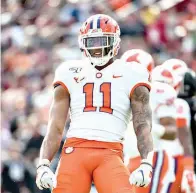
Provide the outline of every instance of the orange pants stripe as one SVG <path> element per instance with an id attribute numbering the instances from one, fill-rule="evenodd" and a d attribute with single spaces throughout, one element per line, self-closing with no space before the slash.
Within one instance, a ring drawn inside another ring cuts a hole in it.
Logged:
<path id="1" fill-rule="evenodd" d="M 180 193 L 181 191 L 181 184 L 183 172 L 184 165 L 183 160 L 183 156 L 174 156 L 174 163 L 175 161 L 174 166 L 175 178 L 176 178 L 174 182 L 172 184 L 171 182 L 168 188 L 167 193 Z"/>
<path id="2" fill-rule="evenodd" d="M 56 174 L 57 178 L 57 187 L 53 189 L 53 193 L 90 193 L 91 185 L 93 181 L 99 193 L 134 193 L 131 186 L 129 182 L 129 176 L 130 174 L 128 170 L 124 165 L 122 157 L 123 156 L 122 149 L 122 145 L 118 143 L 99 142 L 95 141 L 74 138 L 66 141 L 66 142 L 62 150 L 61 156 L 57 170 Z"/>

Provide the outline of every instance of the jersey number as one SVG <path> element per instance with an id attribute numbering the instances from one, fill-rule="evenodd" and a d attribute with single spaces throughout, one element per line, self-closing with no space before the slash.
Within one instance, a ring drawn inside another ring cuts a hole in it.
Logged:
<path id="1" fill-rule="evenodd" d="M 113 110 L 111 107 L 111 83 L 102 83 L 100 86 L 100 92 L 102 93 L 103 97 L 103 106 L 99 108 L 99 111 L 102 112 L 108 113 L 112 114 Z M 88 83 L 84 85 L 83 89 L 83 93 L 85 93 L 85 103 L 84 112 L 93 112 L 97 110 L 97 107 L 94 107 L 93 104 L 93 99 L 94 83 Z"/>

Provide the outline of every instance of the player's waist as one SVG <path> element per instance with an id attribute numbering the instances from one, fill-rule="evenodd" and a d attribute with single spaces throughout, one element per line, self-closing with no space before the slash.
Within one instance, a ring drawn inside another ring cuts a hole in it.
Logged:
<path id="1" fill-rule="evenodd" d="M 168 154 L 172 156 L 181 155 L 183 154 L 183 150 L 182 145 L 181 145 L 179 140 L 177 139 L 172 141 L 166 140 L 162 140 L 160 141 L 161 145 L 162 148 L 167 151 Z"/>
<path id="2" fill-rule="evenodd" d="M 112 114 L 108 113 L 100 112 L 77 112 L 73 111 L 72 113 L 71 111 L 71 120 L 73 125 L 79 123 L 83 125 L 85 124 L 88 125 L 92 125 L 95 127 L 99 128 L 104 126 L 105 125 L 109 125 L 113 127 L 116 125 L 118 126 L 121 125 L 125 125 L 126 127 L 130 120 L 130 113 L 124 114 L 123 114 L 119 112 L 115 111 L 114 110 Z"/>
<path id="3" fill-rule="evenodd" d="M 67 137 L 70 138 L 82 138 L 87 140 L 91 140 L 107 142 L 122 142 L 124 138 L 123 132 L 116 133 L 105 130 L 101 130 L 93 128 L 82 128 L 80 127 L 76 128 L 70 127 L 69 131 L 68 129 Z"/>
<path id="4" fill-rule="evenodd" d="M 123 146 L 122 143 L 116 142 L 107 142 L 92 140 L 85 139 L 81 138 L 77 138 L 73 137 L 74 138 L 67 138 L 64 144 L 64 147 L 76 147 L 93 148 L 104 148 L 116 150 L 122 151 L 123 150 Z"/>
<path id="5" fill-rule="evenodd" d="M 120 132 L 121 134 L 126 130 L 127 126 L 127 123 L 125 119 L 121 119 L 112 115 L 110 115 L 106 113 L 86 113 L 76 116 L 71 116 L 70 130 L 71 129 L 79 129 L 83 128 L 93 130 L 101 131 L 105 131 L 109 133 L 119 134 Z"/>

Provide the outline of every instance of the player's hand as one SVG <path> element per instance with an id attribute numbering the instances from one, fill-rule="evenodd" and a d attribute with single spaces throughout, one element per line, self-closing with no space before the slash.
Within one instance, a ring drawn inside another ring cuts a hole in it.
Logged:
<path id="1" fill-rule="evenodd" d="M 186 168 L 183 172 L 181 187 L 181 189 L 182 193 L 195 193 L 196 191 L 196 181 L 194 172 L 191 170 L 186 170 Z"/>
<path id="2" fill-rule="evenodd" d="M 37 170 L 37 174 L 36 181 L 37 187 L 41 190 L 49 188 L 52 189 L 55 187 L 56 187 L 56 178 L 54 174 L 51 170 L 49 166 L 50 166 L 50 164 L 49 160 L 44 159 L 44 161 L 43 159 L 39 165 L 38 164 Z"/>
<path id="3" fill-rule="evenodd" d="M 141 165 L 136 170 L 132 172 L 129 178 L 129 181 L 131 185 L 134 185 L 140 187 L 146 187 L 150 184 L 152 176 L 152 165 L 148 164 L 150 163 L 141 163 Z"/>

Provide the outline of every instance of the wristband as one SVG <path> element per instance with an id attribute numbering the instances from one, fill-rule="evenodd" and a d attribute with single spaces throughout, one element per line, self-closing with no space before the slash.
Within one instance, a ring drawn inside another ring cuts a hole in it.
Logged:
<path id="1" fill-rule="evenodd" d="M 150 166 L 153 170 L 154 169 L 152 165 L 146 162 L 141 162 L 141 166 L 143 164 Z"/>
<path id="2" fill-rule="evenodd" d="M 146 159 L 142 159 L 141 161 L 141 165 L 143 163 L 147 164 L 151 166 L 153 165 L 153 158 L 154 152 L 152 151 L 150 152 L 149 152 Z"/>
<path id="3" fill-rule="evenodd" d="M 41 167 L 41 166 L 45 166 L 50 167 L 50 161 L 47 159 L 42 159 L 41 161 L 40 159 L 38 166 L 37 164 L 37 169 Z"/>

